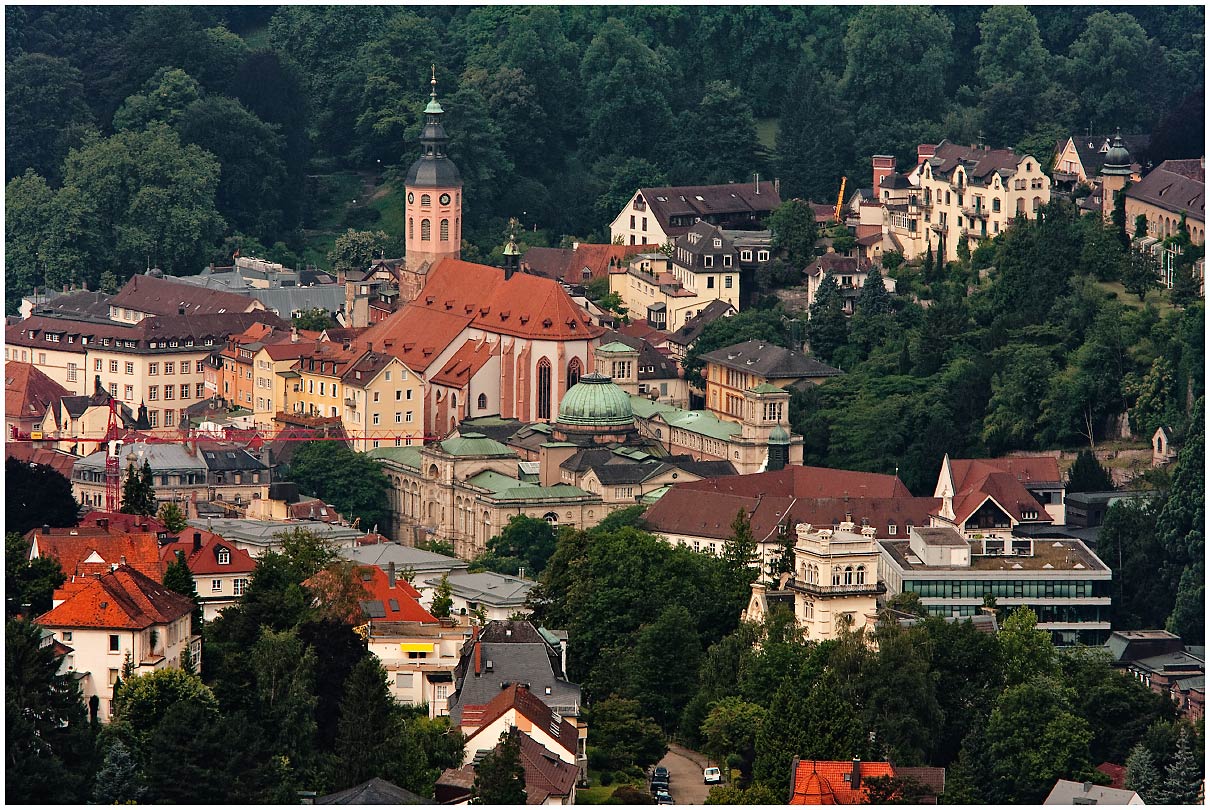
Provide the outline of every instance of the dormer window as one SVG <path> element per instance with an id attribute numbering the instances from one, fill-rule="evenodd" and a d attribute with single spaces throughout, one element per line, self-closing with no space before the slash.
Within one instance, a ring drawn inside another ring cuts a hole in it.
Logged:
<path id="1" fill-rule="evenodd" d="M 716 248 L 722 248 L 722 240 L 717 237 L 713 239 L 713 246 Z"/>
<path id="2" fill-rule="evenodd" d="M 224 548 L 220 548 L 217 555 L 218 563 L 221 565 L 226 565 L 230 564 L 230 551 Z"/>

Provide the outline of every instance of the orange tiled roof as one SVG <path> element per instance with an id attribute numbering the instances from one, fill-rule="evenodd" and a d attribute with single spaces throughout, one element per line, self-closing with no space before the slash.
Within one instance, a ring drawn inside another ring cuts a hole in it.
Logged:
<path id="1" fill-rule="evenodd" d="M 100 576 L 122 561 L 157 582 L 162 580 L 164 567 L 160 559 L 157 535 L 150 531 L 124 531 L 113 527 L 105 528 L 96 525 L 73 528 L 51 529 L 47 532 L 40 528 L 30 530 L 26 537 L 37 544 L 38 554 L 58 560 L 65 576 Z"/>
<path id="2" fill-rule="evenodd" d="M 990 496 L 1017 521 L 1023 520 L 1023 513 L 1027 511 L 1037 512 L 1038 518 L 1046 519 L 1045 509 L 1024 486 L 1023 482 L 1029 480 L 1037 482 L 1056 483 L 1060 481 L 1056 460 L 1048 457 L 976 460 L 966 459 L 950 459 L 950 468 L 954 486 L 953 507 L 956 521 L 960 523 L 968 519 Z"/>
<path id="3" fill-rule="evenodd" d="M 855 787 L 849 783 L 855 766 L 853 761 L 833 761 L 795 760 L 792 794 L 789 804 L 794 805 L 819 804 L 869 804 L 868 793 L 862 782 L 865 778 L 894 776 L 894 770 L 888 762 L 860 762 L 858 783 Z"/>
<path id="4" fill-rule="evenodd" d="M 351 623 L 360 624 L 367 618 L 379 621 L 434 623 L 440 622 L 419 604 L 420 593 L 403 576 L 397 576 L 394 588 L 390 584 L 388 574 L 378 566 L 369 565 L 354 567 L 354 575 L 360 579 L 365 598 L 361 602 L 361 610 L 354 616 L 346 617 Z M 324 569 L 305 582 L 304 586 L 313 591 L 321 598 L 339 584 L 332 569 Z M 377 605 L 381 607 L 381 611 L 376 610 Z"/>
<path id="5" fill-rule="evenodd" d="M 194 608 L 192 600 L 170 590 L 128 565 L 121 565 L 97 579 L 86 580 L 81 587 L 76 580 L 71 587 L 56 592 L 55 599 L 66 597 L 62 603 L 37 618 L 37 623 L 47 628 L 143 629 L 153 625 L 169 623 L 191 614 Z"/>
<path id="6" fill-rule="evenodd" d="M 474 725 L 474 730 L 468 736 L 467 744 L 480 730 L 514 709 L 528 719 L 537 727 L 550 732 L 553 724 L 555 715 L 552 709 L 526 688 L 518 684 L 511 684 L 488 703 L 480 706 L 467 706 L 463 708 L 462 721 L 463 728 Z M 574 754 L 578 745 L 578 730 L 567 720 L 561 718 L 557 726 L 558 733 L 553 735 L 564 749 Z"/>
<path id="7" fill-rule="evenodd" d="M 237 548 L 220 536 L 203 530 L 191 528 L 182 533 L 181 539 L 166 545 L 160 550 L 165 567 L 176 559 L 176 552 L 180 550 L 185 556 L 187 565 L 193 575 L 253 573 L 257 563 L 246 550 Z M 225 564 L 219 562 L 219 550 L 226 550 L 229 554 L 229 562 Z M 194 552 L 193 539 L 195 534 L 200 535 L 201 548 Z"/>
<path id="8" fill-rule="evenodd" d="M 469 382 L 472 377 L 487 363 L 493 353 L 493 346 L 485 341 L 467 340 L 432 378 L 432 382 L 447 386 L 460 388 Z"/>
<path id="9" fill-rule="evenodd" d="M 10 419 L 39 419 L 44 416 L 49 406 L 62 397 L 73 394 L 30 363 L 15 361 L 5 361 L 5 416 Z"/>

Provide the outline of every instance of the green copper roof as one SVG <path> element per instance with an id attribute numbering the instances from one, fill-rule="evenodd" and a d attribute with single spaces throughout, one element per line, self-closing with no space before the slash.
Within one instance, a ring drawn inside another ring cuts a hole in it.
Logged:
<path id="1" fill-rule="evenodd" d="M 768 443 L 773 444 L 789 444 L 791 436 L 779 425 L 774 428 L 769 437 Z"/>
<path id="2" fill-rule="evenodd" d="M 445 452 L 455 456 L 512 456 L 516 454 L 506 446 L 480 433 L 467 433 L 440 442 L 440 446 Z"/>
<path id="3" fill-rule="evenodd" d="M 762 394 L 773 393 L 785 393 L 785 389 L 768 383 L 762 383 L 751 389 L 754 393 Z"/>
<path id="4" fill-rule="evenodd" d="M 739 423 L 721 420 L 708 411 L 680 411 L 673 413 L 663 413 L 664 420 L 671 426 L 720 440 L 727 441 L 742 431 Z"/>
<path id="5" fill-rule="evenodd" d="M 612 353 L 637 352 L 637 350 L 619 341 L 614 341 L 598 347 L 597 351 L 603 353 Z"/>
<path id="6" fill-rule="evenodd" d="M 488 470 L 477 474 L 466 481 L 470 485 L 497 493 L 503 492 L 525 485 L 520 480 L 495 471 Z"/>
<path id="7" fill-rule="evenodd" d="M 660 499 L 670 488 L 669 484 L 657 488 L 641 496 L 639 500 L 640 503 L 649 505 L 654 503 Z"/>
<path id="8" fill-rule="evenodd" d="M 413 446 L 411 447 L 382 447 L 371 450 L 366 454 L 371 458 L 391 461 L 413 469 L 420 469 L 420 447 Z"/>
<path id="9" fill-rule="evenodd" d="M 577 383 L 567 392 L 559 406 L 558 423 L 566 425 L 599 426 L 632 426 L 634 418 L 630 397 L 607 376 L 595 373 L 582 376 Z"/>
<path id="10" fill-rule="evenodd" d="M 436 98 L 431 98 L 424 111 L 425 114 L 443 114 L 443 110 Z"/>
<path id="11" fill-rule="evenodd" d="M 664 413 L 679 410 L 670 404 L 653 401 L 646 397 L 637 395 L 631 395 L 630 400 L 633 413 L 640 418 L 647 419 L 658 413 Z"/>

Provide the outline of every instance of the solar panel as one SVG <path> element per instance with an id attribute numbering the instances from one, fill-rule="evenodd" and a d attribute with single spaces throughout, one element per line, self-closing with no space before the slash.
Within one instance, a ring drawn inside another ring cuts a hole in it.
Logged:
<path id="1" fill-rule="evenodd" d="M 394 599 L 389 599 L 388 601 L 391 611 L 396 612 L 400 611 L 400 606 L 398 600 Z"/>
<path id="2" fill-rule="evenodd" d="M 369 618 L 385 618 L 386 612 L 383 603 L 379 600 L 373 600 L 371 601 L 362 601 L 360 604 L 363 610 Z"/>

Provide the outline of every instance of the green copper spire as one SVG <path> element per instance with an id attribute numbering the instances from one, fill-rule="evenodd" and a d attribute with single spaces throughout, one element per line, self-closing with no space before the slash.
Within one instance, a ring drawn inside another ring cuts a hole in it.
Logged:
<path id="1" fill-rule="evenodd" d="M 443 114 L 443 110 L 437 99 L 436 87 L 437 83 L 435 76 L 435 63 L 432 68 L 431 89 L 430 100 L 424 111 L 425 114 Z"/>

